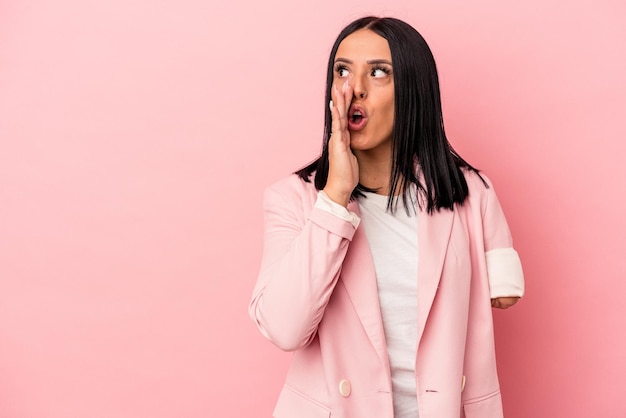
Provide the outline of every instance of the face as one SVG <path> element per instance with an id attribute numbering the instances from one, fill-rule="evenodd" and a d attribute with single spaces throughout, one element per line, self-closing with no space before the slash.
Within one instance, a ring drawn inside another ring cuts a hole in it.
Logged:
<path id="1" fill-rule="evenodd" d="M 350 144 L 357 157 L 363 152 L 384 152 L 388 154 L 391 148 L 391 141 L 394 122 L 394 83 L 390 49 L 387 40 L 369 29 L 361 29 L 346 37 L 339 45 L 334 62 L 334 83 L 340 90 L 346 80 L 355 89 L 348 116 L 348 124 L 350 132 Z"/>

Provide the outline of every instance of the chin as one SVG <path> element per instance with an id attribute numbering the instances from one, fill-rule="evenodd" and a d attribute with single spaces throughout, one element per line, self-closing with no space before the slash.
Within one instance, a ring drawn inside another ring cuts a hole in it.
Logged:
<path id="1" fill-rule="evenodd" d="M 367 141 L 352 141 L 351 139 L 350 148 L 354 151 L 366 151 L 372 147 L 368 145 Z"/>
<path id="2" fill-rule="evenodd" d="M 350 147 L 354 151 L 362 151 L 381 150 L 391 146 L 391 139 L 388 140 L 372 138 L 362 134 L 355 134 L 351 133 Z"/>
<path id="3" fill-rule="evenodd" d="M 361 132 L 350 132 L 350 143 L 352 148 L 357 149 L 367 149 L 373 142 L 372 138 L 368 137 L 368 136 Z"/>

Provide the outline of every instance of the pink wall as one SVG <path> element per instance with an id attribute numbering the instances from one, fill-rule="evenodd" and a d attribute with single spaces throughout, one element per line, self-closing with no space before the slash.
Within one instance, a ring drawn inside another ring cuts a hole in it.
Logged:
<path id="1" fill-rule="evenodd" d="M 626 4 L 617 0 L 553 2 L 449 1 L 317 1 L 309 8 L 297 2 L 234 0 L 215 7 L 213 0 L 7 1 L 0 3 L 0 418 L 135 417 L 269 417 L 290 357 L 263 340 L 247 318 L 246 307 L 259 265 L 262 222 L 261 195 L 263 187 L 311 159 L 319 148 L 323 102 L 324 66 L 331 43 L 343 24 L 366 13 L 400 16 L 417 27 L 431 43 L 440 67 L 448 132 L 458 150 L 492 177 L 507 213 L 526 271 L 528 296 L 512 311 L 496 312 L 497 344 L 507 418 L 626 416 L 623 398 L 626 364 L 624 251 L 626 247 L 623 158 L 626 153 L 626 57 Z"/>

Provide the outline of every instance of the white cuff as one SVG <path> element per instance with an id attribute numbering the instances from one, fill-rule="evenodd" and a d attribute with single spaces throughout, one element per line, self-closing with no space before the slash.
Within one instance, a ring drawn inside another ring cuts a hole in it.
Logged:
<path id="1" fill-rule="evenodd" d="M 342 219 L 351 223 L 356 229 L 360 223 L 360 219 L 355 213 L 348 210 L 343 206 L 331 200 L 324 191 L 319 191 L 317 201 L 316 199 L 315 207 L 330 213 Z"/>
<path id="2" fill-rule="evenodd" d="M 486 259 L 491 298 L 504 297 L 522 297 L 524 294 L 524 280 L 521 262 L 517 253 L 513 248 L 500 248 L 491 250 L 486 253 Z"/>

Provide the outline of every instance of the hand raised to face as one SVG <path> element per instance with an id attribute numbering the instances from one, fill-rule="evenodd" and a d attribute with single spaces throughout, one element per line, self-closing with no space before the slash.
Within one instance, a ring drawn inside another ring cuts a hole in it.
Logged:
<path id="1" fill-rule="evenodd" d="M 332 118 L 331 131 L 331 136 L 329 140 L 329 170 L 327 182 L 324 191 L 330 199 L 343 206 L 347 206 L 351 195 L 359 180 L 359 172 L 357 159 L 350 148 L 350 133 L 348 129 L 348 113 L 353 95 L 353 89 L 346 80 L 341 87 L 333 85 L 331 93 L 332 100 L 329 104 Z"/>

